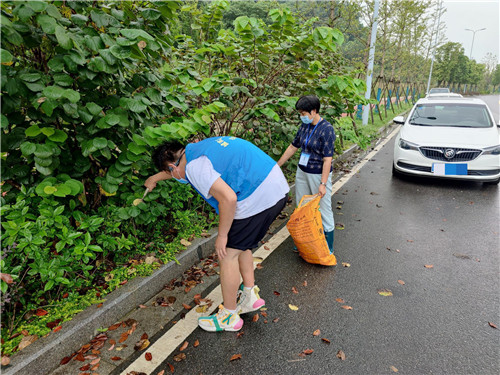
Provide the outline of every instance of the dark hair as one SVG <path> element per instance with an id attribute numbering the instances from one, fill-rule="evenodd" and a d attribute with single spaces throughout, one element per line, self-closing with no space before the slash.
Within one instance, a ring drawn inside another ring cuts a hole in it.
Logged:
<path id="1" fill-rule="evenodd" d="M 169 141 L 171 142 L 166 142 L 155 149 L 152 155 L 152 159 L 155 166 L 158 170 L 163 171 L 167 169 L 167 164 L 176 162 L 176 153 L 180 150 L 184 149 L 185 145 L 178 141 Z"/>
<path id="2" fill-rule="evenodd" d="M 316 113 L 319 113 L 320 107 L 320 102 L 317 96 L 313 95 L 307 95 L 299 98 L 295 106 L 296 110 L 303 111 L 310 113 L 311 113 L 312 110 L 316 110 Z"/>

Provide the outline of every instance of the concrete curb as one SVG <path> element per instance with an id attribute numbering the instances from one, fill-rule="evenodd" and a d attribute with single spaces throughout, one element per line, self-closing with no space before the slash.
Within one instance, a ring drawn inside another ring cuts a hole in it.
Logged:
<path id="1" fill-rule="evenodd" d="M 106 300 L 100 308 L 95 305 L 91 306 L 75 316 L 72 320 L 63 324 L 60 332 L 56 334 L 51 334 L 38 340 L 13 356 L 10 365 L 2 368 L 2 374 L 7 375 L 16 375 L 48 373 L 58 367 L 60 359 L 70 355 L 79 349 L 82 344 L 89 341 L 98 334 L 98 329 L 112 325 L 128 314 L 139 305 L 155 296 L 170 280 L 178 278 L 194 264 L 212 254 L 218 230 L 213 229 L 209 238 L 195 239 L 190 246 L 177 256 L 178 263 L 174 261 L 162 266 L 150 276 L 136 278 L 106 296 Z M 335 163 L 344 161 L 361 149 L 355 144 L 336 158 Z M 379 130 L 379 135 L 392 126 L 392 121 Z M 294 185 L 291 185 L 291 193 L 294 193 Z"/>

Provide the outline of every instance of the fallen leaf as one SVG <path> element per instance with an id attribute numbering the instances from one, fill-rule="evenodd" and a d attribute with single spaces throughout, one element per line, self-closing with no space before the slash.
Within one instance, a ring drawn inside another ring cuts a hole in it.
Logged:
<path id="1" fill-rule="evenodd" d="M 347 310 L 352 310 L 353 308 L 352 307 L 347 305 L 344 305 L 340 307 Z"/>
<path id="2" fill-rule="evenodd" d="M 424 265 L 425 268 L 429 268 L 429 269 L 433 268 L 433 265 Z"/>
<path id="3" fill-rule="evenodd" d="M 48 314 L 48 312 L 46 310 L 42 309 L 37 309 L 36 313 L 34 314 L 37 316 L 43 316 Z"/>
<path id="4" fill-rule="evenodd" d="M 343 262 L 342 261 L 342 266 L 347 268 L 351 266 L 349 263 Z"/>
<path id="5" fill-rule="evenodd" d="M 79 368 L 80 371 L 88 371 L 90 368 L 90 364 L 87 364 Z"/>
<path id="6" fill-rule="evenodd" d="M 199 313 L 203 313 L 207 312 L 209 306 L 207 305 L 201 305 L 196 307 L 195 311 Z"/>
<path id="7" fill-rule="evenodd" d="M 242 355 L 240 354 L 235 354 L 230 358 L 230 362 L 231 361 L 237 360 L 242 358 Z"/>
<path id="8" fill-rule="evenodd" d="M 89 370 L 93 371 L 95 371 L 100 367 L 100 363 L 97 364 L 90 368 L 92 369 Z"/>
<path id="9" fill-rule="evenodd" d="M 122 334 L 119 340 L 119 343 L 122 343 L 128 339 L 129 334 L 126 332 L 122 333 Z"/>
<path id="10" fill-rule="evenodd" d="M 274 320 L 273 318 L 273 323 L 277 323 L 278 322 L 280 318 L 275 318 Z"/>
<path id="11" fill-rule="evenodd" d="M 331 343 L 329 339 L 323 338 L 321 340 L 326 343 L 329 344 Z"/>
<path id="12" fill-rule="evenodd" d="M 339 230 L 343 230 L 345 229 L 345 225 L 342 223 L 338 223 L 335 225 L 335 229 Z"/>
<path id="13" fill-rule="evenodd" d="M 186 359 L 186 355 L 185 353 L 181 353 L 177 355 L 176 355 L 173 357 L 174 361 L 179 362 L 185 359 Z"/>
<path id="14" fill-rule="evenodd" d="M 172 296 L 168 296 L 167 299 L 168 303 L 171 304 L 175 303 L 176 301 L 176 297 Z"/>
<path id="15" fill-rule="evenodd" d="M 276 291 L 272 292 L 277 296 L 280 296 L 280 293 Z"/>
<path id="16" fill-rule="evenodd" d="M 270 250 L 270 248 L 268 246 L 264 246 L 265 251 L 266 250 Z"/>
<path id="17" fill-rule="evenodd" d="M 263 262 L 263 258 L 259 257 L 253 257 L 254 264 L 255 263 L 259 263 Z"/>
<path id="18" fill-rule="evenodd" d="M 66 356 L 68 357 L 65 357 L 61 360 L 60 365 L 64 365 L 68 363 L 69 363 L 69 361 L 73 358 L 70 356 Z"/>
<path id="19" fill-rule="evenodd" d="M 103 305 L 103 303 L 99 303 L 97 306 L 97 308 L 101 308 Z"/>
<path id="20" fill-rule="evenodd" d="M 18 350 L 21 350 L 25 348 L 29 345 L 36 341 L 38 338 L 38 336 L 34 335 L 27 335 L 29 336 L 24 336 L 18 346 Z"/>
<path id="21" fill-rule="evenodd" d="M 392 366 L 390 366 L 390 369 L 394 372 L 398 372 L 398 369 L 396 367 Z"/>
<path id="22" fill-rule="evenodd" d="M 201 294 L 197 294 L 193 296 L 193 299 L 195 300 L 199 300 L 203 297 L 202 296 Z"/>
<path id="23" fill-rule="evenodd" d="M 337 302 L 341 303 L 345 303 L 345 301 L 341 298 L 337 298 L 336 301 Z"/>
<path id="24" fill-rule="evenodd" d="M 184 309 L 189 310 L 191 309 L 191 306 L 184 303 L 182 305 Z"/>
<path id="25" fill-rule="evenodd" d="M 174 373 L 174 366 L 169 363 L 168 364 L 169 368 L 171 373 Z"/>
<path id="26" fill-rule="evenodd" d="M 292 292 L 296 294 L 298 294 L 299 293 L 296 287 L 294 285 L 292 288 Z"/>
<path id="27" fill-rule="evenodd" d="M 307 287 L 308 283 L 307 285 L 307 281 L 304 281 L 303 284 L 304 287 Z"/>
<path id="28" fill-rule="evenodd" d="M 299 309 L 297 306 L 290 304 L 288 305 L 291 310 L 296 311 Z"/>
<path id="29" fill-rule="evenodd" d="M 193 347 L 195 347 L 195 348 L 199 346 L 199 340 L 197 340 L 193 343 Z"/>
<path id="30" fill-rule="evenodd" d="M 9 274 L 4 273 L 0 273 L 0 279 L 2 280 L 8 284 L 12 284 L 14 282 L 12 276 Z"/>
<path id="31" fill-rule="evenodd" d="M 259 269 L 263 269 L 262 263 L 258 263 L 257 265 L 256 263 L 256 268 Z"/>
<path id="32" fill-rule="evenodd" d="M 108 350 L 109 351 L 113 350 L 115 346 L 115 344 L 112 344 Z"/>
<path id="33" fill-rule="evenodd" d="M 121 322 L 119 323 L 114 324 L 108 328 L 108 331 L 112 331 L 117 329 L 118 328 L 119 328 L 122 323 Z"/>
<path id="34" fill-rule="evenodd" d="M 236 338 L 239 338 L 244 335 L 245 332 L 243 331 L 239 331 L 241 332 L 238 332 L 236 336 L 238 337 Z"/>
<path id="35" fill-rule="evenodd" d="M 95 359 L 90 362 L 90 365 L 93 366 L 100 362 L 101 358 L 99 357 Z"/>
<path id="36" fill-rule="evenodd" d="M 411 243 L 415 241 L 413 240 L 407 240 L 407 242 Z"/>
<path id="37" fill-rule="evenodd" d="M 52 332 L 57 332 L 62 329 L 62 326 L 58 326 L 52 330 L 54 331 Z"/>
<path id="38" fill-rule="evenodd" d="M 490 327 L 497 329 L 498 328 L 494 323 L 490 322 L 487 323 L 491 326 Z"/>
<path id="39" fill-rule="evenodd" d="M 110 339 L 109 341 L 110 345 L 115 345 L 116 343 L 117 342 L 113 339 Z"/>
<path id="40" fill-rule="evenodd" d="M 165 371 L 166 370 L 162 370 L 156 375 L 164 375 Z"/>
<path id="41" fill-rule="evenodd" d="M 302 353 L 306 355 L 309 355 L 313 353 L 315 351 L 312 349 L 304 349 Z"/>
<path id="42" fill-rule="evenodd" d="M 336 357 L 342 360 L 342 361 L 346 359 L 345 353 L 341 350 L 339 350 L 336 356 L 338 356 Z"/>
<path id="43" fill-rule="evenodd" d="M 10 361 L 10 358 L 7 356 L 2 356 L 1 359 L 1 365 L 4 366 L 5 366 L 9 365 Z"/>
<path id="44" fill-rule="evenodd" d="M 321 332 L 320 329 L 318 329 L 313 332 L 313 336 L 319 336 Z"/>
<path id="45" fill-rule="evenodd" d="M 109 358 L 114 361 L 117 361 L 121 360 L 121 357 L 116 356 L 114 357 Z"/>
<path id="46" fill-rule="evenodd" d="M 182 351 L 186 349 L 188 347 L 189 343 L 186 341 L 185 341 L 182 346 L 181 346 L 179 350 Z"/>
<path id="47" fill-rule="evenodd" d="M 181 239 L 180 242 L 182 245 L 187 247 L 187 246 L 191 245 L 191 241 L 190 243 L 189 241 L 185 239 Z"/>
<path id="48" fill-rule="evenodd" d="M 254 315 L 252 319 L 253 322 L 257 322 L 259 319 L 259 315 L 258 313 Z"/>
<path id="49" fill-rule="evenodd" d="M 150 345 L 150 341 L 147 339 L 141 339 L 141 340 L 137 342 L 134 346 L 134 349 L 137 351 L 141 351 L 145 349 Z"/>
<path id="50" fill-rule="evenodd" d="M 147 361 L 151 361 L 152 359 L 152 354 L 150 352 L 146 352 L 145 354 L 145 358 Z"/>
<path id="51" fill-rule="evenodd" d="M 386 296 L 393 296 L 393 294 L 391 290 L 387 289 L 378 289 L 377 291 L 379 295 Z"/>
<path id="52" fill-rule="evenodd" d="M 145 340 L 149 338 L 149 337 L 147 333 L 143 333 L 143 334 L 140 339 L 143 340 Z"/>
<path id="53" fill-rule="evenodd" d="M 401 285 L 405 285 L 405 282 L 402 280 L 398 280 L 398 283 Z"/>
<path id="54" fill-rule="evenodd" d="M 127 347 L 127 345 L 125 344 L 117 347 L 116 346 L 116 350 L 119 351 L 120 351 Z"/>

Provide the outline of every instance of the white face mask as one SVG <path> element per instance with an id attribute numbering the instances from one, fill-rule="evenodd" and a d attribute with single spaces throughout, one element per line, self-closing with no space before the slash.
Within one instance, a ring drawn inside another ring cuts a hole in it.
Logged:
<path id="1" fill-rule="evenodd" d="M 300 116 L 301 121 L 305 124 L 311 124 L 313 120 L 314 119 L 307 117 L 309 116 Z"/>

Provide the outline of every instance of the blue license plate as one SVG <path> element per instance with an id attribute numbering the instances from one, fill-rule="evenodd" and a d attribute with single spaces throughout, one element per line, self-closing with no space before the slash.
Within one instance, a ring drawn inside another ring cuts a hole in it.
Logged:
<path id="1" fill-rule="evenodd" d="M 432 173 L 436 175 L 446 175 L 444 176 L 452 175 L 450 176 L 459 175 L 467 175 L 467 164 L 453 164 L 437 163 L 433 163 L 432 168 Z"/>

